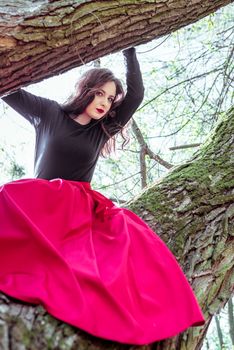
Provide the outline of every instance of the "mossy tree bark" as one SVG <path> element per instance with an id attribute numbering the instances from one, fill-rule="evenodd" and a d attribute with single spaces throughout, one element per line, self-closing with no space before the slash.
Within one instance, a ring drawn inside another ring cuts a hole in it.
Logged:
<path id="1" fill-rule="evenodd" d="M 0 2 L 0 95 L 16 89 L 22 86 L 27 85 L 66 71 L 71 68 L 76 67 L 110 53 L 135 45 L 145 43 L 153 39 L 172 32 L 201 18 L 213 12 L 222 6 L 232 2 L 233 0 L 144 0 L 92 1 L 78 0 L 58 1 L 38 0 L 33 2 L 26 0 L 16 0 Z"/>
<path id="2" fill-rule="evenodd" d="M 167 176 L 159 182 L 146 190 L 137 198 L 129 203 L 128 207 L 144 219 L 160 236 L 167 244 L 178 259 L 198 298 L 206 319 L 206 325 L 202 327 L 192 328 L 181 335 L 152 345 L 142 347 L 142 349 L 181 350 L 199 350 L 212 316 L 226 303 L 233 291 L 234 279 L 234 246 L 233 242 L 234 232 L 234 180 L 233 176 L 234 162 L 234 109 L 232 109 L 222 121 L 210 139 L 200 150 L 191 161 L 178 167 L 173 168 Z M 1 350 L 16 349 L 57 349 L 73 350 L 78 348 L 103 349 L 125 349 L 130 347 L 96 339 L 78 330 L 60 322 L 47 315 L 41 307 L 33 307 L 15 302 L 0 294 L 0 346 Z"/>
<path id="3" fill-rule="evenodd" d="M 201 328 L 193 328 L 179 337 L 158 344 L 155 348 L 162 349 L 197 350 L 201 348 L 201 344 L 213 315 L 228 301 L 234 290 L 234 179 L 233 175 L 234 169 L 234 108 L 232 108 L 223 119 L 213 134 L 190 161 L 178 167 L 174 167 L 164 179 L 146 190 L 136 199 L 129 203 L 129 208 L 135 212 L 145 220 L 153 230 L 159 234 L 177 258 L 193 288 L 206 318 L 206 325 Z"/>

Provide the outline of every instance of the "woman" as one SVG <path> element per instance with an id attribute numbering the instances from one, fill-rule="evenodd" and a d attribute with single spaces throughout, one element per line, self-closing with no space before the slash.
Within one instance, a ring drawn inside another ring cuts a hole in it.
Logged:
<path id="1" fill-rule="evenodd" d="M 86 73 L 77 84 L 75 95 L 63 106 L 44 98 L 40 98 L 21 90 L 4 98 L 5 101 L 34 125 L 36 132 L 35 163 L 35 179 L 23 179 L 6 184 L 0 188 L 0 290 L 11 296 L 27 302 L 43 305 L 47 311 L 57 318 L 97 336 L 129 344 L 145 344 L 173 336 L 191 326 L 203 325 L 204 319 L 191 288 L 172 254 L 161 240 L 149 228 L 141 219 L 127 209 L 119 208 L 101 194 L 91 189 L 90 183 L 97 160 L 101 152 L 108 153 L 113 143 L 113 138 L 129 120 L 143 99 L 143 85 L 139 66 L 134 47 L 123 51 L 127 65 L 127 92 L 124 98 L 121 84 L 108 69 L 93 69 Z"/>

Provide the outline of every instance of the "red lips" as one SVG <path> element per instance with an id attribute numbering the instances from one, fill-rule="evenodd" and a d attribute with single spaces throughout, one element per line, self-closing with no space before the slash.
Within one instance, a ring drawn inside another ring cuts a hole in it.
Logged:
<path id="1" fill-rule="evenodd" d="M 105 111 L 103 109 L 97 108 L 96 109 L 99 113 L 103 113 Z"/>

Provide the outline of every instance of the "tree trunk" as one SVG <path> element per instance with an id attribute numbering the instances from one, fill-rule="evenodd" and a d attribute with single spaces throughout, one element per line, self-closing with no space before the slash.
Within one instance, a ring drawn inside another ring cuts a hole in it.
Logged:
<path id="1" fill-rule="evenodd" d="M 234 164 L 234 109 L 233 107 L 217 128 L 215 132 L 208 142 L 204 144 L 191 161 L 172 169 L 164 179 L 142 193 L 139 198 L 129 203 L 129 208 L 135 212 L 145 220 L 153 230 L 157 232 L 176 256 L 193 288 L 206 318 L 206 325 L 200 329 L 198 328 L 191 329 L 180 337 L 168 340 L 156 345 L 153 349 L 199 350 L 212 317 L 228 300 L 233 292 L 234 280 L 234 182 L 233 174 Z"/>
<path id="2" fill-rule="evenodd" d="M 24 86 L 66 71 L 89 62 L 107 54 L 115 52 L 130 46 L 146 43 L 151 40 L 172 32 L 180 28 L 196 21 L 215 11 L 222 6 L 232 2 L 233 0 L 140 0 L 97 1 L 71 0 L 66 1 L 60 0 L 38 0 L 33 2 L 25 0 L 0 1 L 0 95 Z"/>
<path id="3" fill-rule="evenodd" d="M 129 203 L 129 207 L 145 220 L 160 236 L 168 245 L 178 259 L 197 296 L 206 318 L 206 326 L 193 328 L 179 336 L 140 348 L 146 350 L 201 350 L 202 343 L 212 316 L 226 303 L 233 291 L 234 269 L 234 247 L 233 243 L 234 229 L 234 181 L 233 177 L 234 161 L 234 109 L 232 109 L 222 121 L 209 141 L 203 145 L 201 149 L 190 162 L 172 169 L 164 179 L 142 193 L 140 197 Z M 60 350 L 91 349 L 129 349 L 129 346 L 104 341 L 90 336 L 49 316 L 41 307 L 34 307 L 17 303 L 0 294 L 0 350 L 11 350 L 53 349 Z"/>

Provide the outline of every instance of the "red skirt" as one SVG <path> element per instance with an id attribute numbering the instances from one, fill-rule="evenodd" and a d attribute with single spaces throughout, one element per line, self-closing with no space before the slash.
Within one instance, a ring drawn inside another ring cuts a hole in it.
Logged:
<path id="1" fill-rule="evenodd" d="M 40 179 L 23 179 L 6 184 L 0 188 L 0 290 L 8 295 L 23 301 L 41 305 L 53 316 L 99 337 L 129 344 L 146 344 L 176 335 L 191 326 L 198 326 L 204 324 L 204 319 L 192 290 L 175 258 L 160 238 L 137 216 L 129 210 L 116 207 L 112 202 L 99 193 L 91 189 L 90 184 L 86 183 L 57 179 L 51 181 Z"/>

